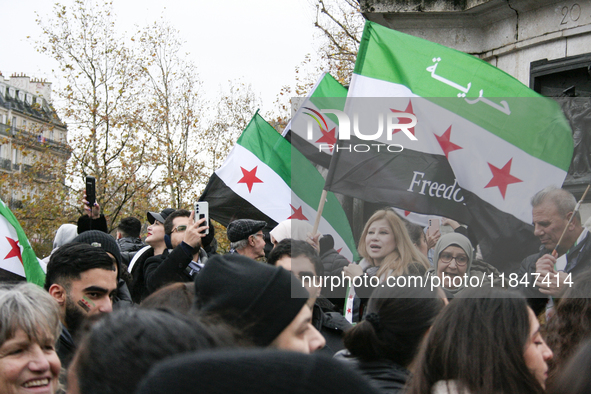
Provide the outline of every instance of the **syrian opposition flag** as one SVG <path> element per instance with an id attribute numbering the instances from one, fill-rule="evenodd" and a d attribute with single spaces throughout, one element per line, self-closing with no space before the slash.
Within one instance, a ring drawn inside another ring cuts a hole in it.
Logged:
<path id="1" fill-rule="evenodd" d="M 330 114 L 326 115 L 321 113 L 320 110 L 331 109 L 343 111 L 348 90 L 328 73 L 323 73 L 290 121 L 282 135 L 298 150 L 312 162 L 328 169 L 336 141 L 338 122 L 335 116 Z"/>
<path id="2" fill-rule="evenodd" d="M 291 148 L 291 144 L 269 125 L 257 112 L 241 135 L 222 166 L 212 175 L 200 200 L 209 202 L 210 217 L 226 226 L 233 220 L 243 218 L 265 220 L 272 229 L 279 222 L 289 219 L 295 219 L 305 221 L 313 225 L 316 217 L 316 212 L 324 185 L 324 179 L 312 164 L 296 150 Z M 331 234 L 334 240 L 336 250 L 351 261 L 357 257 L 354 239 L 346 216 L 340 204 L 333 193 L 329 193 L 324 208 L 318 230 L 323 234 Z"/>
<path id="3" fill-rule="evenodd" d="M 506 73 L 470 55 L 418 38 L 401 33 L 367 21 L 365 27 L 345 109 L 350 124 L 347 130 L 339 118 L 339 144 L 336 148 L 327 179 L 327 189 L 375 203 L 399 207 L 414 212 L 449 217 L 471 226 L 479 239 L 484 259 L 502 269 L 516 268 L 509 265 L 536 251 L 539 241 L 533 236 L 530 197 L 548 185 L 562 185 L 574 151 L 570 127 L 557 103 L 534 92 Z M 349 133 L 350 140 L 341 139 Z"/>
<path id="4" fill-rule="evenodd" d="M 0 202 L 0 276 L 6 280 L 18 280 L 24 277 L 28 281 L 43 287 L 45 280 L 45 275 L 28 240 L 17 219 L 1 199 Z"/>

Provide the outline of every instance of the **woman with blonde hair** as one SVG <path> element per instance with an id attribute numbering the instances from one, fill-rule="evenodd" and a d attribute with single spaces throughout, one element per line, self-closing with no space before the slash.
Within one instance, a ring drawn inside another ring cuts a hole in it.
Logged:
<path id="1" fill-rule="evenodd" d="M 383 209 L 375 212 L 366 223 L 358 245 L 358 252 L 363 258 L 358 265 L 352 264 L 344 268 L 345 275 L 352 278 L 366 274 L 370 276 L 377 276 L 382 282 L 389 276 L 414 275 L 423 275 L 430 267 L 427 259 L 413 244 L 403 221 L 392 209 Z"/>

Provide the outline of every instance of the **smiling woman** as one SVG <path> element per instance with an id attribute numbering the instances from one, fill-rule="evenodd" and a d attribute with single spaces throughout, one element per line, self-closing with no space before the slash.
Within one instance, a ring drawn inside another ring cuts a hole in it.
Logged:
<path id="1" fill-rule="evenodd" d="M 17 393 L 33 392 L 41 394 L 56 394 L 59 385 L 58 380 L 61 364 L 55 349 L 55 344 L 60 332 L 59 310 L 56 302 L 49 294 L 33 284 L 25 284 L 15 285 L 0 288 L 0 393 Z"/>
<path id="2" fill-rule="evenodd" d="M 474 251 L 471 243 L 468 238 L 461 234 L 457 233 L 449 233 L 442 236 L 437 243 L 434 249 L 434 261 L 436 265 L 434 268 L 428 270 L 426 277 L 430 279 L 430 283 L 434 283 L 443 288 L 447 296 L 451 298 L 470 287 L 479 287 L 484 286 L 491 287 L 491 280 L 494 287 L 501 287 L 500 280 L 500 273 L 496 268 L 485 262 L 474 258 Z M 435 276 L 440 280 L 435 280 L 429 276 Z"/>

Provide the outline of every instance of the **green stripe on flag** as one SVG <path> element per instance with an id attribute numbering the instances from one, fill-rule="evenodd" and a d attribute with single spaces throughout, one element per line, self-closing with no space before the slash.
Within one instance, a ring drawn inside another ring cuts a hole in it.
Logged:
<path id="1" fill-rule="evenodd" d="M 15 229 L 18 237 L 19 244 L 22 248 L 21 255 L 23 265 L 27 281 L 38 285 L 43 286 L 45 282 L 45 275 L 31 246 L 25 234 L 18 221 L 14 215 L 0 198 L 0 215 L 4 217 L 9 224 Z"/>
<path id="2" fill-rule="evenodd" d="M 236 142 L 250 151 L 270 167 L 284 180 L 287 185 L 291 187 L 291 168 L 289 167 L 291 151 L 291 144 L 287 141 L 270 125 L 259 115 L 258 110 Z M 258 130 L 258 132 L 251 130 L 253 129 Z"/>
<path id="3" fill-rule="evenodd" d="M 340 84 L 331 74 L 325 73 L 322 79 L 310 96 L 310 100 L 318 109 L 334 109 L 342 111 L 344 110 L 347 94 L 347 89 Z M 338 120 L 335 114 L 323 114 L 323 116 L 329 117 L 334 123 L 338 125 Z M 341 100 L 337 98 L 343 98 Z"/>
<path id="4" fill-rule="evenodd" d="M 473 56 L 429 41 L 392 30 L 370 21 L 366 22 L 354 73 L 360 75 L 406 86 L 414 94 L 429 100 L 484 128 L 533 156 L 549 163 L 565 171 L 569 169 L 573 146 L 570 126 L 557 103 L 536 93 L 505 72 Z"/>

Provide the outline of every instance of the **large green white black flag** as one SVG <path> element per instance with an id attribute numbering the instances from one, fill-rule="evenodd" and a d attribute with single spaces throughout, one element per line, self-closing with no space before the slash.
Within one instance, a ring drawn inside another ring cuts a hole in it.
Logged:
<path id="1" fill-rule="evenodd" d="M 558 105 L 552 100 L 542 97 L 499 69 L 470 55 L 421 39 L 398 32 L 368 21 L 365 27 L 342 121 L 339 119 L 339 139 L 327 178 L 327 189 L 372 202 L 395 206 L 409 211 L 447 216 L 468 224 L 483 241 L 484 252 L 498 252 L 490 260 L 509 259 L 516 261 L 531 251 L 525 245 L 538 242 L 531 232 L 531 196 L 549 184 L 562 185 L 572 157 L 573 145 L 570 127 Z"/>
<path id="2" fill-rule="evenodd" d="M 221 167 L 212 175 L 200 200 L 209 202 L 210 217 L 226 226 L 233 220 L 243 218 L 264 220 L 272 227 L 278 223 L 287 219 L 300 220 L 313 225 L 325 181 L 316 168 L 270 125 L 257 112 L 239 138 L 236 144 Z M 357 257 L 354 239 L 345 213 L 333 193 L 329 192 L 318 230 L 323 234 L 329 234 L 333 237 L 336 250 L 351 261 Z"/>

